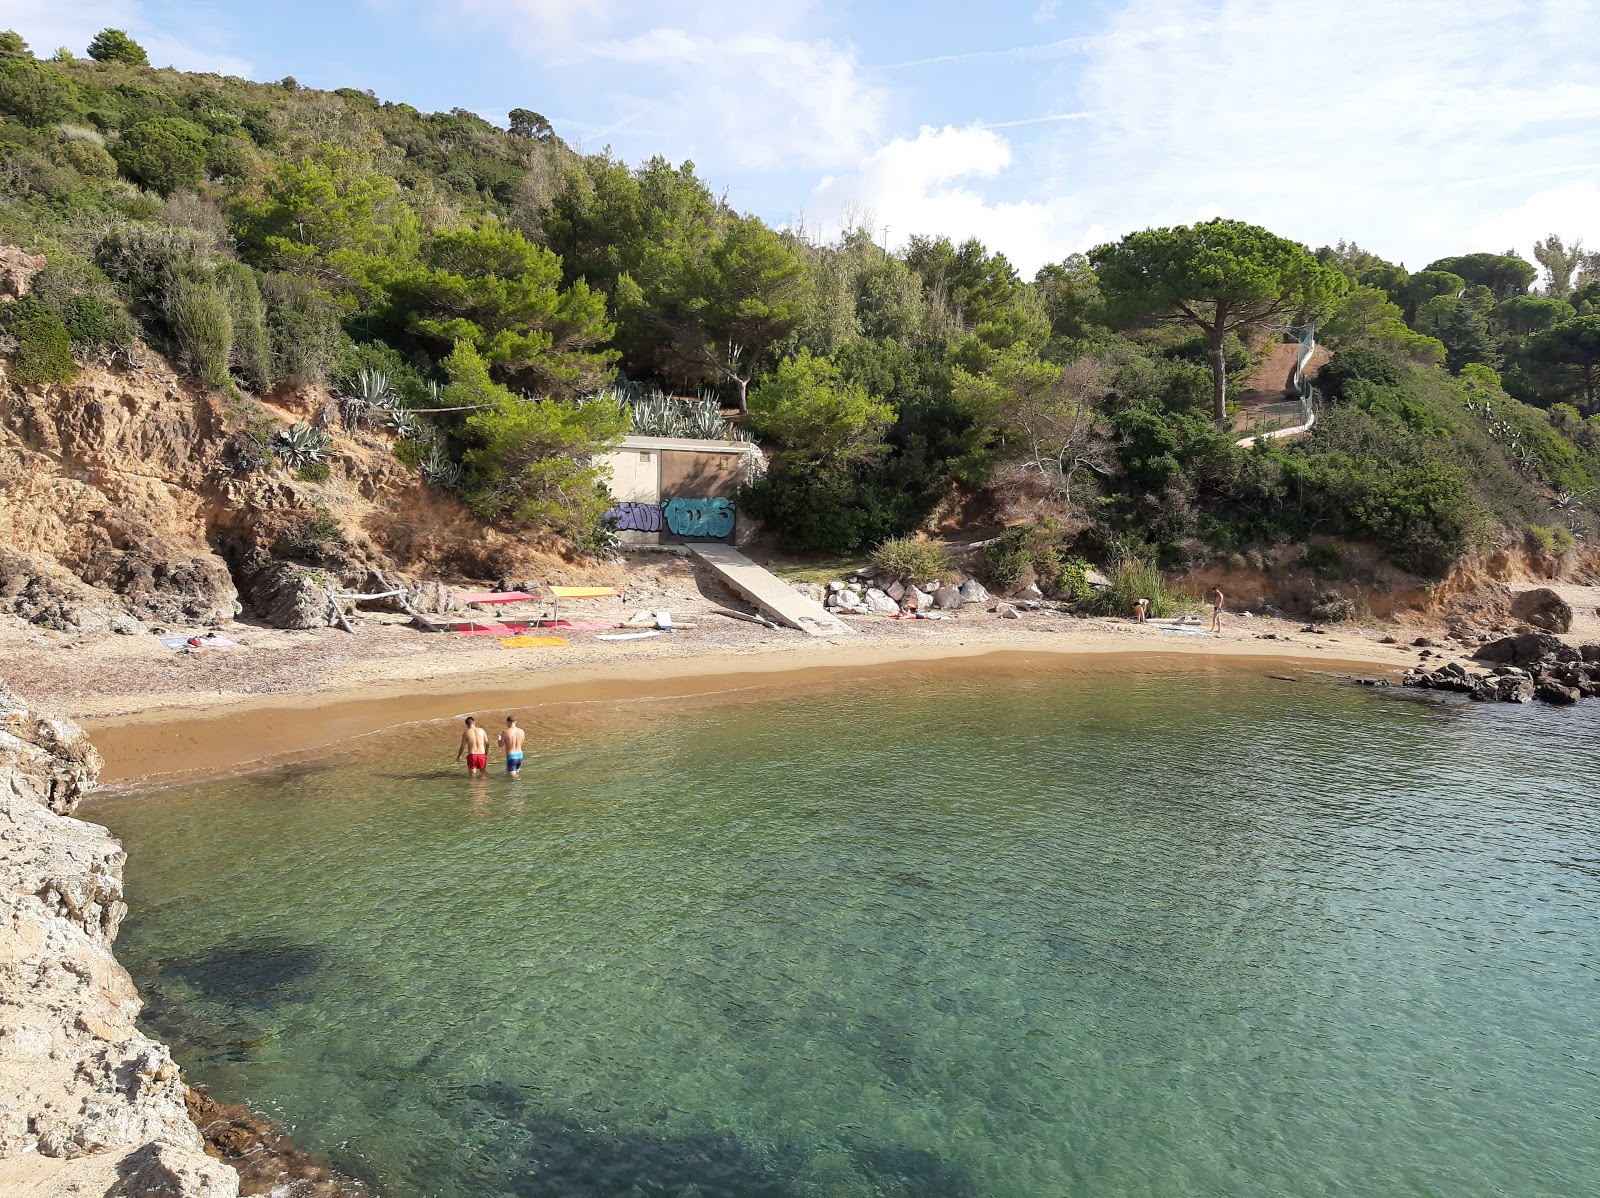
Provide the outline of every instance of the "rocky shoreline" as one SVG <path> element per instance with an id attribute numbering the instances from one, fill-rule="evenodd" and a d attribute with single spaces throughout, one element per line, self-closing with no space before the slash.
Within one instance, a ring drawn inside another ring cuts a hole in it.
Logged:
<path id="1" fill-rule="evenodd" d="M 299 1198 L 370 1193 L 298 1151 L 267 1122 L 187 1088 L 166 1046 L 142 1034 L 134 1023 L 142 1005 L 132 980 L 112 951 L 125 908 L 122 885 L 125 854 L 106 828 L 71 817 L 81 797 L 95 785 L 102 759 L 76 724 L 35 710 L 0 690 L 0 976 L 0 1192 L 33 1195 L 170 1195 L 176 1198 L 224 1198 L 269 1192 Z"/>

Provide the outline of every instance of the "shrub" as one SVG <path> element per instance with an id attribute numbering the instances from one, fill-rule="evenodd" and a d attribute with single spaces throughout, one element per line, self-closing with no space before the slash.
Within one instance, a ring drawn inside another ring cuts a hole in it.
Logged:
<path id="1" fill-rule="evenodd" d="M 1087 579 L 1090 563 L 1083 558 L 1075 556 L 1064 558 L 1056 578 L 1056 594 L 1063 600 L 1077 604 L 1081 604 L 1093 594 L 1095 588 L 1091 586 Z"/>
<path id="2" fill-rule="evenodd" d="M 97 182 L 104 182 L 116 178 L 118 172 L 117 163 L 110 153 L 99 144 L 81 140 L 67 140 L 55 150 L 55 158 L 59 164 L 70 168 L 85 178 Z"/>
<path id="3" fill-rule="evenodd" d="M 884 541 L 873 551 L 870 561 L 878 575 L 906 582 L 943 582 L 952 574 L 952 561 L 944 544 L 907 537 L 895 537 Z"/>
<path id="4" fill-rule="evenodd" d="M 35 304 L 31 309 L 8 320 L 6 327 L 9 334 L 17 339 L 18 344 L 9 373 L 10 379 L 17 383 L 38 385 L 70 382 L 76 379 L 78 371 L 72 352 L 72 338 L 67 328 L 58 316 Z"/>
<path id="5" fill-rule="evenodd" d="M 331 466 L 326 461 L 313 461 L 301 465 L 296 472 L 297 480 L 310 483 L 327 483 L 331 476 Z"/>
<path id="6" fill-rule="evenodd" d="M 1040 580 L 1055 580 L 1063 568 L 1060 553 L 1061 531 L 1054 521 L 1045 520 L 1034 524 L 1015 527 L 985 545 L 982 551 L 981 573 L 988 585 L 1001 592 L 1009 591 L 1020 582 L 1026 571 L 1031 569 Z"/>
<path id="7" fill-rule="evenodd" d="M 1322 594 L 1309 610 L 1309 618 L 1316 623 L 1337 623 L 1353 619 L 1355 614 L 1355 605 L 1353 601 L 1334 592 Z"/>
<path id="8" fill-rule="evenodd" d="M 349 342 L 342 329 L 337 303 L 330 294 L 318 288 L 312 280 L 286 273 L 271 273 L 262 278 L 260 289 L 266 305 L 266 323 L 272 360 L 272 375 L 278 379 L 295 379 L 310 383 L 326 383 L 333 378 L 336 364 L 346 352 Z"/>
<path id="9" fill-rule="evenodd" d="M 196 188 L 202 180 L 206 158 L 206 132 L 198 126 L 186 120 L 163 117 L 134 124 L 116 144 L 114 155 L 123 172 L 136 181 L 166 196 L 180 188 Z"/>
<path id="10" fill-rule="evenodd" d="M 294 556 L 315 559 L 329 546 L 340 541 L 343 536 L 343 531 L 338 521 L 327 508 L 319 504 L 309 513 L 300 518 L 292 528 L 288 537 L 289 547 Z"/>
<path id="11" fill-rule="evenodd" d="M 271 385 L 273 363 L 264 303 L 253 270 L 245 264 L 225 259 L 216 269 L 217 282 L 226 302 L 232 333 L 231 346 L 228 357 L 229 366 L 256 392 L 263 392 Z"/>
<path id="12" fill-rule="evenodd" d="M 431 442 L 410 438 L 397 441 L 392 448 L 393 456 L 410 469 L 419 469 L 428 456 Z"/>
<path id="13" fill-rule="evenodd" d="M 1299 560 L 1300 565 L 1324 577 L 1336 577 L 1341 572 L 1344 562 L 1344 555 L 1335 545 L 1314 545 L 1308 544 L 1304 549 Z"/>
<path id="14" fill-rule="evenodd" d="M 1152 562 L 1136 558 L 1125 558 L 1117 563 L 1110 573 L 1108 586 L 1093 591 L 1078 604 L 1078 609 L 1086 614 L 1104 616 L 1127 616 L 1133 614 L 1136 601 L 1141 598 L 1149 599 L 1147 615 L 1154 617 L 1170 617 L 1180 609 L 1180 601 L 1168 588 L 1160 570 Z"/>
<path id="15" fill-rule="evenodd" d="M 1378 387 L 1394 387 L 1400 385 L 1403 376 L 1399 367 L 1385 355 L 1378 351 L 1364 346 L 1348 346 L 1336 350 L 1317 377 L 1318 384 L 1330 398 L 1337 400 L 1346 398 L 1346 389 L 1351 382 L 1358 379 Z"/>
<path id="16" fill-rule="evenodd" d="M 116 292 L 108 279 L 90 263 L 74 257 L 54 259 L 35 279 L 33 293 L 42 304 L 57 315 L 67 327 L 76 352 L 81 355 L 131 349 L 138 341 L 138 328 L 117 299 Z"/>
<path id="17" fill-rule="evenodd" d="M 164 313 L 183 360 L 189 370 L 209 386 L 221 388 L 230 382 L 229 365 L 233 341 L 233 325 L 227 298 L 215 283 L 185 277 L 175 280 L 169 290 Z"/>
<path id="18" fill-rule="evenodd" d="M 1531 552 L 1544 556 L 1560 556 L 1572 549 L 1576 543 L 1574 536 L 1570 530 L 1564 527 L 1529 526 L 1526 530 L 1526 543 Z"/>

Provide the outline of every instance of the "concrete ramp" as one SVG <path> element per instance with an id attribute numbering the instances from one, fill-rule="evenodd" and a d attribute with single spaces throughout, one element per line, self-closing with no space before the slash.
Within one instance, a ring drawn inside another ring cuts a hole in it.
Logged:
<path id="1" fill-rule="evenodd" d="M 807 598 L 725 542 L 691 543 L 688 547 L 694 556 L 711 567 L 730 588 L 775 621 L 819 637 L 854 635 L 856 630 L 812 600 Z"/>

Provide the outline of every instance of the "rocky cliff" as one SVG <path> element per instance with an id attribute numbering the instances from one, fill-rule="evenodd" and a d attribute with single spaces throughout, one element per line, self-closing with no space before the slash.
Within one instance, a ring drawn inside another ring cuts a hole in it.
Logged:
<path id="1" fill-rule="evenodd" d="M 166 1048 L 137 1031 L 134 1021 L 141 1005 L 131 979 L 113 955 L 112 945 L 125 909 L 122 899 L 123 850 L 104 828 L 70 817 L 82 793 L 94 785 L 100 758 L 75 724 L 34 712 L 8 694 L 0 693 L 0 1017 L 0 1193 L 23 1195 L 170 1195 L 233 1198 L 240 1190 L 236 1170 L 207 1156 L 185 1105 L 185 1087 Z"/>
<path id="2" fill-rule="evenodd" d="M 89 365 L 74 383 L 37 387 L 7 383 L 0 364 L 0 611 L 49 627 L 84 632 L 142 632 L 153 626 L 213 626 L 246 611 L 280 627 L 308 627 L 327 622 L 326 586 L 359 590 L 372 584 L 372 572 L 437 578 L 441 573 L 491 578 L 543 559 L 525 544 L 480 525 L 459 501 L 433 490 L 392 456 L 390 439 L 378 429 L 343 429 L 326 392 L 313 388 L 256 398 L 229 398 L 178 375 L 162 358 L 150 353 L 139 365 Z M 306 418 L 322 421 L 333 435 L 327 481 L 307 482 L 280 468 L 263 447 L 277 429 Z"/>

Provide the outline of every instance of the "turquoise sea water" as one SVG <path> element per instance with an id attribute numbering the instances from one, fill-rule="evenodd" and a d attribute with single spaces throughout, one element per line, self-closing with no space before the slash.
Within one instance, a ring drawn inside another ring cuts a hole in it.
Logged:
<path id="1" fill-rule="evenodd" d="M 1600 703 L 1566 711 L 1430 701 L 1245 672 L 1134 665 L 1089 675 L 1048 667 L 888 672 L 796 691 L 527 712 L 531 749 L 525 777 L 470 785 L 452 764 L 454 726 L 405 729 L 297 768 L 113 800 L 89 811 L 125 839 L 131 903 L 119 949 L 190 1077 L 282 1120 L 297 1142 L 398 1198 L 417 1196 L 1168 1196 L 1391 1195 L 1571 1197 L 1600 1189 Z"/>

